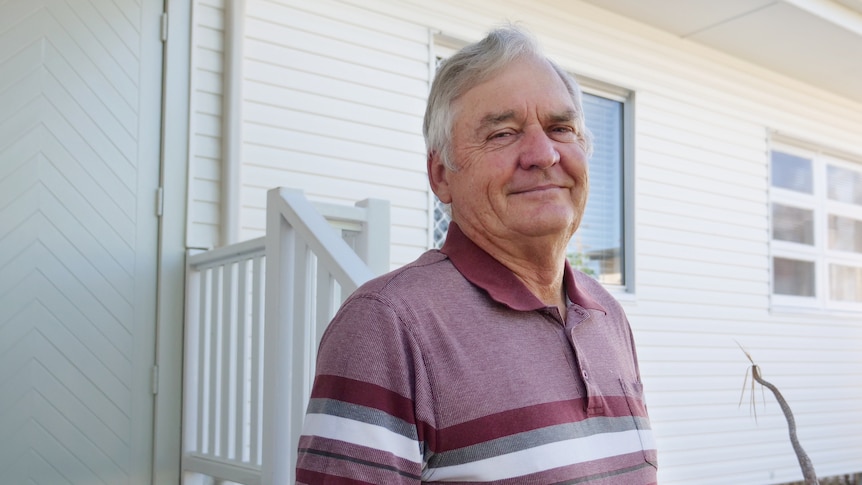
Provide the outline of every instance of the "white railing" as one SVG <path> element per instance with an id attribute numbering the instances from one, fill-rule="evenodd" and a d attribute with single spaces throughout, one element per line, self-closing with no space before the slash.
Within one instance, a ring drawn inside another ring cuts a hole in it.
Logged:
<path id="1" fill-rule="evenodd" d="M 229 483 L 260 485 L 292 483 L 297 445 L 306 404 L 310 394 L 316 350 L 323 331 L 344 298 L 365 280 L 388 270 L 389 224 L 388 202 L 370 199 L 353 207 L 322 204 L 312 205 L 298 190 L 281 188 L 268 191 L 266 237 L 188 256 L 185 339 L 183 461 L 184 484 Z"/>

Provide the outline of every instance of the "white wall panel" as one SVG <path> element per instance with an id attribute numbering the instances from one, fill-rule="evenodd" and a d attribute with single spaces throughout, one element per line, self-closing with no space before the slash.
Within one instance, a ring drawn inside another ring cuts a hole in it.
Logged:
<path id="1" fill-rule="evenodd" d="M 247 8 L 243 117 L 242 194 L 241 222 L 243 239 L 262 233 L 264 220 L 261 215 L 267 189 L 279 185 L 300 188 L 313 200 L 350 204 L 369 197 L 389 199 L 392 209 L 392 266 L 404 264 L 426 249 L 428 192 L 425 174 L 424 145 L 421 135 L 421 121 L 428 84 L 428 28 L 335 2 L 249 1 Z"/>
<path id="2" fill-rule="evenodd" d="M 631 90 L 635 93 L 635 172 L 634 197 L 635 293 L 622 298 L 636 333 L 651 413 L 660 445 L 661 484 L 763 484 L 795 480 L 800 477 L 779 408 L 770 394 L 756 424 L 745 403 L 738 405 L 747 361 L 734 340 L 746 345 L 768 378 L 782 389 L 796 412 L 800 435 L 821 476 L 862 470 L 862 420 L 854 410 L 862 408 L 862 336 L 858 314 L 794 313 L 770 312 L 768 161 L 769 136 L 775 131 L 862 157 L 862 106 L 576 0 L 479 0 L 475 1 L 359 0 L 304 2 L 297 0 L 247 0 L 244 57 L 241 223 L 244 236 L 258 236 L 263 226 L 264 190 L 278 184 L 302 189 L 314 200 L 348 203 L 371 196 L 389 199 L 392 205 L 391 264 L 396 267 L 415 258 L 427 245 L 428 196 L 421 122 L 429 79 L 429 32 L 471 41 L 505 20 L 521 22 L 535 33 L 560 64 L 576 74 Z M 212 224 L 216 212 L 203 210 L 218 194 L 205 189 L 204 180 L 218 187 L 217 109 L 202 107 L 217 102 L 220 85 L 217 56 L 206 53 L 196 74 L 201 95 L 198 174 L 201 196 L 195 225 Z M 207 36 L 221 29 L 216 9 L 206 12 Z M 218 53 L 218 40 L 208 40 L 208 49 Z"/>
<path id="3" fill-rule="evenodd" d="M 220 241 L 222 143 L 221 139 L 223 102 L 224 38 L 225 7 L 224 0 L 199 0 L 194 2 L 191 29 L 191 64 L 190 68 L 191 90 L 190 94 L 189 189 L 187 240 L 188 247 L 210 248 L 218 245 Z"/>

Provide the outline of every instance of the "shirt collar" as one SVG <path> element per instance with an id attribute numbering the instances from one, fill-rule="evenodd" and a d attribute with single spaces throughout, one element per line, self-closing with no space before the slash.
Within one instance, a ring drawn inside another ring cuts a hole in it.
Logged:
<path id="1" fill-rule="evenodd" d="M 496 301 L 518 311 L 531 311 L 541 309 L 547 306 L 533 294 L 513 272 L 478 246 L 463 233 L 455 222 L 449 224 L 447 237 L 441 251 L 448 257 L 459 272 L 470 282 L 483 289 Z M 605 311 L 592 297 L 576 285 L 574 272 L 569 263 L 565 261 L 564 281 L 567 294 L 570 301 L 584 308 Z"/>

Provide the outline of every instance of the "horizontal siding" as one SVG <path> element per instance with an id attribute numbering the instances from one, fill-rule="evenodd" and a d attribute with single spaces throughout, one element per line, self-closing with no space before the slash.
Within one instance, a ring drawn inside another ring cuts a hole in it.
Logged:
<path id="1" fill-rule="evenodd" d="M 391 203 L 391 265 L 399 266 L 416 257 L 427 246 L 428 193 L 421 125 L 428 84 L 428 29 L 399 21 L 352 6 L 327 2 L 249 1 L 244 51 L 242 204 L 241 221 L 243 238 L 263 233 L 266 190 L 277 185 L 302 188 L 310 199 L 351 205 L 365 198 L 384 198 Z"/>
<path id="2" fill-rule="evenodd" d="M 638 343 L 648 400 L 660 446 L 661 484 L 763 484 L 798 480 L 799 469 L 788 440 L 785 422 L 772 395 L 758 394 L 758 401 L 767 400 L 756 422 L 739 399 L 748 362 L 734 340 L 741 341 L 759 362 L 766 378 L 779 385 L 795 411 L 801 440 L 823 476 L 862 470 L 862 445 L 856 437 L 862 430 L 862 383 L 860 355 L 862 332 L 849 321 L 821 314 L 804 317 L 769 313 L 768 140 L 770 129 L 816 138 L 825 145 L 862 152 L 858 142 L 862 118 L 839 99 L 614 16 L 587 5 L 558 2 L 501 2 L 464 7 L 454 2 L 412 3 L 417 13 L 412 17 L 402 2 L 369 2 L 369 8 L 394 9 L 403 18 L 422 18 L 449 35 L 473 40 L 502 17 L 527 23 L 569 70 L 635 91 L 635 295 L 624 300 Z"/>
<path id="3" fill-rule="evenodd" d="M 191 29 L 191 68 L 189 164 L 190 168 L 188 203 L 187 246 L 195 248 L 210 248 L 220 244 L 221 205 L 221 167 L 222 161 L 221 134 L 222 130 L 224 51 L 224 0 L 199 0 L 193 3 L 193 21 Z"/>
<path id="4" fill-rule="evenodd" d="M 861 156 L 862 106 L 578 1 L 480 0 L 475 2 L 406 0 L 282 1 L 248 0 L 243 65 L 243 133 L 240 210 L 243 239 L 263 234 L 265 190 L 278 185 L 301 188 L 312 200 L 350 204 L 368 197 L 384 198 L 392 203 L 391 263 L 394 268 L 413 259 L 426 248 L 429 203 L 421 122 L 428 85 L 428 31 L 471 42 L 506 19 L 529 26 L 563 68 L 635 92 L 635 180 L 634 186 L 635 292 L 622 299 L 635 332 L 649 405 L 660 448 L 660 482 L 664 484 L 764 484 L 799 480 L 799 470 L 788 441 L 786 425 L 773 396 L 757 391 L 757 422 L 749 412 L 747 388 L 744 403 L 739 403 L 748 362 L 735 341 L 749 349 L 767 379 L 779 386 L 795 412 L 800 438 L 821 476 L 862 471 L 862 354 L 862 330 L 858 314 L 770 312 L 768 148 L 772 131 Z M 221 112 L 220 5 L 204 11 L 196 5 L 196 58 L 191 228 L 202 233 L 195 240 L 215 240 L 218 213 Z"/>

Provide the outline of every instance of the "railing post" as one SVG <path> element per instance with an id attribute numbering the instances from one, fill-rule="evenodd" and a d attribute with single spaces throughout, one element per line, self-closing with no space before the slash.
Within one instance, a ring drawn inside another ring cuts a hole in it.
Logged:
<path id="1" fill-rule="evenodd" d="M 295 479 L 292 472 L 296 459 L 296 451 L 291 449 L 290 416 L 293 410 L 281 408 L 290 405 L 290 398 L 292 377 L 290 371 L 291 329 L 282 323 L 289 320 L 288 315 L 294 305 L 294 276 L 289 264 L 295 255 L 295 232 L 286 222 L 278 208 L 278 192 L 272 190 L 267 193 L 266 264 L 264 346 L 264 391 L 263 414 L 262 485 L 293 484 Z"/>
<path id="2" fill-rule="evenodd" d="M 198 432 L 199 428 L 199 394 L 198 390 L 199 380 L 199 356 L 200 348 L 198 344 L 202 317 L 200 310 L 201 288 L 201 276 L 199 272 L 191 268 L 187 262 L 186 275 L 185 334 L 184 365 L 183 430 L 182 435 L 183 439 L 182 448 L 184 454 L 189 451 L 197 451 L 199 444 Z"/>
<path id="3" fill-rule="evenodd" d="M 279 188 L 269 190 L 267 203 L 266 270 L 264 376 L 262 485 L 293 484 L 299 437 L 310 391 L 321 321 L 332 317 L 331 310 L 326 316 L 314 313 L 327 310 L 331 305 L 317 305 L 314 300 L 323 296 L 313 294 L 329 287 L 327 283 L 319 287 L 322 278 L 333 278 L 341 288 L 343 296 L 374 276 L 373 272 L 335 231 L 330 224 L 298 190 Z"/>
<path id="4" fill-rule="evenodd" d="M 389 271 L 390 217 L 389 202 L 381 199 L 364 199 L 355 205 L 366 209 L 366 221 L 362 224 L 363 228 L 356 242 L 356 250 L 375 274 L 380 275 Z"/>

